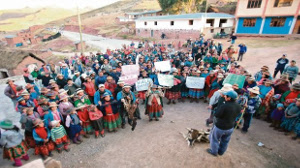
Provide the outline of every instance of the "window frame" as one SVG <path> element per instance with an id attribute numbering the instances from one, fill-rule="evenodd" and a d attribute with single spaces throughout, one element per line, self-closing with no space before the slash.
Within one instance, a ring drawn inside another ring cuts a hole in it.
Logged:
<path id="1" fill-rule="evenodd" d="M 273 17 L 275 18 L 271 18 L 271 21 L 269 26 L 272 27 L 284 27 L 285 23 L 287 18 L 285 17 L 275 17 L 277 18 Z"/>
<path id="2" fill-rule="evenodd" d="M 262 0 L 248 0 L 247 7 L 247 9 L 260 8 L 261 8 Z"/>
<path id="3" fill-rule="evenodd" d="M 294 1 L 295 0 L 275 0 L 274 3 L 273 7 L 275 8 L 284 7 L 288 7 L 292 6 L 292 5 Z M 285 1 L 289 1 L 290 2 L 285 2 Z"/>
<path id="4" fill-rule="evenodd" d="M 189 25 L 194 25 L 194 20 L 189 20 Z"/>
<path id="5" fill-rule="evenodd" d="M 144 25 L 147 26 L 147 22 L 145 20 Z"/>
<path id="6" fill-rule="evenodd" d="M 157 26 L 157 21 L 154 21 L 154 25 Z"/>
<path id="7" fill-rule="evenodd" d="M 174 23 L 174 21 L 170 21 L 170 25 L 173 26 L 174 26 L 175 21 Z"/>
<path id="8" fill-rule="evenodd" d="M 243 25 L 243 27 L 255 27 L 256 26 L 257 18 L 244 18 Z"/>

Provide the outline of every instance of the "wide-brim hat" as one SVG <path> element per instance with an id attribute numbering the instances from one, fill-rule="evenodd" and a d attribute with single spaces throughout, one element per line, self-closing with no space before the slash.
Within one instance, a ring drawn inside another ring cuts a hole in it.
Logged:
<path id="1" fill-rule="evenodd" d="M 105 86 L 104 84 L 100 84 L 99 83 L 98 88 L 102 87 L 106 87 Z"/>
<path id="2" fill-rule="evenodd" d="M 233 89 L 231 84 L 225 83 L 221 89 L 218 91 L 223 92 L 227 92 L 233 90 Z"/>
<path id="3" fill-rule="evenodd" d="M 122 89 L 127 88 L 131 88 L 131 86 L 126 84 L 126 85 L 123 86 Z"/>
<path id="4" fill-rule="evenodd" d="M 224 78 L 224 75 L 220 74 L 219 75 L 218 73 L 217 78 Z"/>
<path id="5" fill-rule="evenodd" d="M 272 84 L 274 83 L 270 80 L 267 80 L 263 83 L 266 84 Z"/>
<path id="6" fill-rule="evenodd" d="M 31 94 L 26 90 L 24 90 L 21 94 L 21 96 L 26 96 Z"/>
<path id="7" fill-rule="evenodd" d="M 10 129 L 14 128 L 13 122 L 10 120 L 6 119 L 0 122 L 0 128 L 5 129 Z"/>
<path id="8" fill-rule="evenodd" d="M 26 109 L 26 113 L 30 112 L 28 111 L 33 111 L 34 109 L 34 107 L 27 107 Z"/>
<path id="9" fill-rule="evenodd" d="M 35 127 L 42 123 L 44 120 L 42 120 L 38 118 L 34 120 L 33 123 L 33 127 Z"/>
<path id="10" fill-rule="evenodd" d="M 6 83 L 7 84 L 11 81 L 16 82 L 12 79 L 8 79 Z"/>
<path id="11" fill-rule="evenodd" d="M 113 79 L 110 75 L 109 77 L 108 75 L 107 80 L 112 80 Z"/>
<path id="12" fill-rule="evenodd" d="M 87 105 L 82 103 L 78 103 L 76 106 L 75 110 L 79 110 L 83 108 L 87 107 Z"/>
<path id="13" fill-rule="evenodd" d="M 27 83 L 25 87 L 26 89 L 30 89 L 31 88 L 35 86 L 29 83 Z"/>
<path id="14" fill-rule="evenodd" d="M 280 80 L 288 81 L 288 76 L 284 74 L 280 76 Z"/>
<path id="15" fill-rule="evenodd" d="M 21 96 L 17 98 L 18 103 L 19 102 L 24 100 L 25 99 Z"/>
<path id="16" fill-rule="evenodd" d="M 79 88 L 75 90 L 76 94 L 81 93 L 79 92 L 83 92 L 85 91 L 80 88 Z"/>
<path id="17" fill-rule="evenodd" d="M 50 109 L 52 107 L 57 107 L 58 106 L 57 103 L 53 102 L 50 102 L 49 105 Z"/>
<path id="18" fill-rule="evenodd" d="M 52 79 L 49 81 L 49 84 L 54 83 L 56 83 L 56 81 Z"/>
<path id="19" fill-rule="evenodd" d="M 56 93 L 53 91 L 49 91 L 46 96 L 49 97 L 56 96 Z"/>
<path id="20" fill-rule="evenodd" d="M 42 105 L 41 107 L 43 111 L 48 111 L 49 110 L 49 106 L 47 105 Z"/>
<path id="21" fill-rule="evenodd" d="M 259 93 L 260 95 L 260 91 L 259 87 L 255 86 L 256 87 L 246 89 L 248 90 L 248 91 L 258 95 Z"/>
<path id="22" fill-rule="evenodd" d="M 64 94 L 60 96 L 60 101 L 65 100 L 63 99 L 68 99 L 70 97 Z"/>
<path id="23" fill-rule="evenodd" d="M 50 124 L 52 127 L 56 127 L 58 124 L 59 123 L 61 122 L 58 120 L 52 120 L 50 123 Z"/>
<path id="24" fill-rule="evenodd" d="M 298 83 L 296 83 L 292 85 L 292 89 L 295 90 L 300 91 L 300 84 Z"/>
<path id="25" fill-rule="evenodd" d="M 61 89 L 58 91 L 59 95 L 67 93 L 68 91 L 64 89 Z"/>
<path id="26" fill-rule="evenodd" d="M 124 84 L 126 83 L 120 80 L 116 83 L 119 84 Z"/>
<path id="27" fill-rule="evenodd" d="M 43 93 L 47 93 L 51 90 L 46 88 L 47 87 L 42 87 L 44 88 L 41 88 L 40 92 Z"/>
<path id="28" fill-rule="evenodd" d="M 103 95 L 103 97 L 110 96 L 108 97 L 112 96 L 107 92 L 106 91 Z"/>
<path id="29" fill-rule="evenodd" d="M 66 114 L 70 114 L 75 108 L 71 107 L 66 110 Z"/>

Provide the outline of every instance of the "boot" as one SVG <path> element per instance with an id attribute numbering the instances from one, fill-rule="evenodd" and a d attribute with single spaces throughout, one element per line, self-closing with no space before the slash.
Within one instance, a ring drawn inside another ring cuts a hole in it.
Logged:
<path id="1" fill-rule="evenodd" d="M 185 102 L 185 98 L 182 98 L 182 102 L 184 103 Z"/>
<path id="2" fill-rule="evenodd" d="M 99 131 L 95 131 L 95 138 L 98 138 L 99 136 Z"/>
<path id="3" fill-rule="evenodd" d="M 191 98 L 190 102 L 191 104 L 194 100 L 195 99 Z"/>
<path id="4" fill-rule="evenodd" d="M 91 137 L 87 134 L 82 135 L 86 138 L 90 138 Z"/>
<path id="5" fill-rule="evenodd" d="M 121 127 L 123 129 L 125 129 L 125 124 L 122 124 Z"/>
<path id="6" fill-rule="evenodd" d="M 173 100 L 173 104 L 176 104 L 175 100 Z"/>
<path id="7" fill-rule="evenodd" d="M 297 134 L 296 136 L 292 137 L 293 140 L 297 140 L 298 138 Z"/>
<path id="8" fill-rule="evenodd" d="M 275 127 L 275 121 L 273 120 L 271 125 L 268 127 Z"/>
<path id="9" fill-rule="evenodd" d="M 77 141 L 77 140 L 76 136 L 74 139 L 73 137 L 73 143 L 76 144 L 80 144 L 82 142 Z"/>
<path id="10" fill-rule="evenodd" d="M 82 142 L 84 141 L 81 139 L 81 135 L 78 135 L 76 138 L 77 141 L 81 143 Z"/>
<path id="11" fill-rule="evenodd" d="M 14 159 L 15 163 L 14 162 L 13 166 L 18 167 L 22 166 L 22 162 L 21 159 Z"/>
<path id="12" fill-rule="evenodd" d="M 137 121 L 136 120 L 138 119 L 134 118 L 133 120 L 132 129 L 131 129 L 133 132 L 137 124 Z"/>
<path id="13" fill-rule="evenodd" d="M 196 103 L 199 103 L 199 99 L 196 99 Z"/>
<path id="14" fill-rule="evenodd" d="M 20 159 L 22 159 L 26 161 L 30 160 L 29 159 L 29 155 L 27 154 L 25 155 Z"/>
<path id="15" fill-rule="evenodd" d="M 171 100 L 169 98 L 169 101 L 167 103 L 168 105 L 171 104 Z"/>
<path id="16" fill-rule="evenodd" d="M 60 149 L 57 150 L 58 153 L 62 153 L 62 150 Z"/>

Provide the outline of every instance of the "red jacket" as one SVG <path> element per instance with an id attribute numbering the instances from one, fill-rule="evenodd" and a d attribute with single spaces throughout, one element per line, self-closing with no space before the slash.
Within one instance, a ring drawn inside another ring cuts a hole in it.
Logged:
<path id="1" fill-rule="evenodd" d="M 96 91 L 95 89 L 95 85 L 92 81 L 90 82 L 86 82 L 84 83 L 85 89 L 85 93 L 86 91 L 87 95 L 91 96 L 95 96 L 94 95 Z"/>

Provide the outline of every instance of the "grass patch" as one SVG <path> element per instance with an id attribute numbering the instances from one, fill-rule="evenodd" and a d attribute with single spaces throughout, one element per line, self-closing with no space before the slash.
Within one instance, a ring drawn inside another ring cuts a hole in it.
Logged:
<path id="1" fill-rule="evenodd" d="M 237 44 L 241 43 L 245 43 L 248 47 L 255 48 L 273 47 L 275 48 L 278 47 L 291 46 L 289 45 L 299 44 L 300 40 L 295 40 L 293 39 L 289 40 L 285 38 L 271 39 L 262 38 L 252 39 L 246 39 L 242 38 L 237 40 Z"/>

